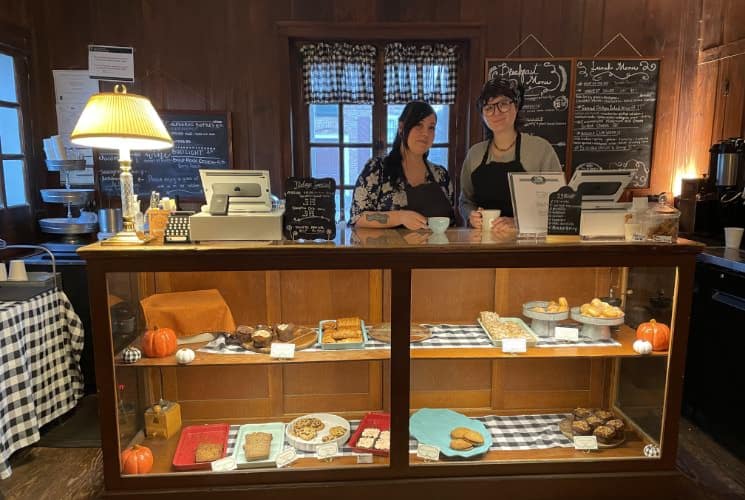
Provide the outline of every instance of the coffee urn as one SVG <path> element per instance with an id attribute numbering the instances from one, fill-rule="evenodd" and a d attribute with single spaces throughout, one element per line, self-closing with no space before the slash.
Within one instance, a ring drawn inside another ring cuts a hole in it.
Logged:
<path id="1" fill-rule="evenodd" d="M 721 193 L 729 191 L 742 191 L 743 187 L 743 176 L 745 173 L 745 143 L 742 138 L 731 138 L 714 144 L 710 149 L 710 157 L 709 178 L 714 180 L 717 190 Z"/>

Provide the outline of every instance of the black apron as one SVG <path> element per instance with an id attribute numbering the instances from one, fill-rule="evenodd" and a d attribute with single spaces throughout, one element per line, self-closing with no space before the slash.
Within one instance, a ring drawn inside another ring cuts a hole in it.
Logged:
<path id="1" fill-rule="evenodd" d="M 484 155 L 480 164 L 471 174 L 471 180 L 474 191 L 474 203 L 479 207 L 486 209 L 501 209 L 501 216 L 508 217 L 514 217 L 508 175 L 509 172 L 525 172 L 520 160 L 521 134 L 518 133 L 515 145 L 515 159 L 509 162 L 500 162 L 492 161 L 487 163 L 488 155 L 491 144 L 487 145 Z"/>
<path id="2" fill-rule="evenodd" d="M 452 218 L 453 210 L 449 200 L 438 183 L 435 181 L 423 183 L 414 187 L 407 184 L 405 190 L 407 197 L 407 205 L 405 209 L 417 212 L 425 217 L 447 217 Z M 434 178 L 428 165 L 426 166 L 432 178 Z"/>

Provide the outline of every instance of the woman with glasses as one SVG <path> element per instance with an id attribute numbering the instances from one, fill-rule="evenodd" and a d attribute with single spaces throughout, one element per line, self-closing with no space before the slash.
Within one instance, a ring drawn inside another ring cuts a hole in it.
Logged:
<path id="1" fill-rule="evenodd" d="M 427 227 L 427 217 L 450 217 L 454 222 L 454 189 L 447 170 L 428 161 L 428 153 L 434 141 L 437 118 L 434 109 L 427 103 L 420 101 L 412 101 L 405 106 L 398 120 L 398 132 L 388 155 L 383 158 L 374 158 L 368 161 L 359 175 L 354 189 L 349 224 L 357 227 L 378 228 L 389 228 L 403 226 L 412 231 Z"/>
<path id="2" fill-rule="evenodd" d="M 508 177 L 508 172 L 560 172 L 561 167 L 558 157 L 549 142 L 542 138 L 520 132 L 518 115 L 523 103 L 524 91 L 522 86 L 510 80 L 492 79 L 484 84 L 477 103 L 486 131 L 487 140 L 473 145 L 468 151 L 461 173 L 460 211 L 463 218 L 472 227 L 482 229 L 482 218 L 481 209 L 501 209 L 501 217 L 493 220 L 491 229 L 496 232 L 514 229 L 513 212 Z"/>

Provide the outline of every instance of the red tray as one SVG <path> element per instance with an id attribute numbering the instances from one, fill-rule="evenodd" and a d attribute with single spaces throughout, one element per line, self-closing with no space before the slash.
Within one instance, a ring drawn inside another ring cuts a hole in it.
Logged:
<path id="1" fill-rule="evenodd" d="M 195 463 L 195 455 L 196 449 L 200 443 L 214 443 L 222 445 L 222 453 L 220 458 L 225 457 L 230 426 L 227 424 L 207 424 L 183 427 L 180 437 L 174 456 L 172 464 L 173 468 L 180 471 L 191 470 L 209 470 L 211 467 L 211 462 L 199 463 Z"/>
<path id="2" fill-rule="evenodd" d="M 357 448 L 356 444 L 365 428 L 376 428 L 382 431 L 386 430 L 390 430 L 390 413 L 371 413 L 366 414 L 355 431 L 352 435 L 349 441 L 349 446 L 355 451 L 359 453 L 371 453 L 376 455 L 385 456 L 389 456 L 389 451 L 363 448 Z"/>

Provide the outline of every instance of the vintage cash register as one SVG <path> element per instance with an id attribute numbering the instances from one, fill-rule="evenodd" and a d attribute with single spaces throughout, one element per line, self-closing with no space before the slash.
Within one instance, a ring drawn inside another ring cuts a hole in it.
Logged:
<path id="1" fill-rule="evenodd" d="M 635 170 L 579 170 L 575 171 L 568 185 L 582 196 L 580 226 L 580 239 L 585 240 L 623 240 L 625 236 L 624 226 L 626 216 L 632 204 L 618 202 L 624 190 L 632 180 Z"/>
<path id="2" fill-rule="evenodd" d="M 192 241 L 213 241 L 282 240 L 282 220 L 285 209 L 273 204 L 270 189 L 269 171 L 257 170 L 199 170 L 207 204 L 202 207 L 202 211 L 190 217 L 190 237 Z"/>

